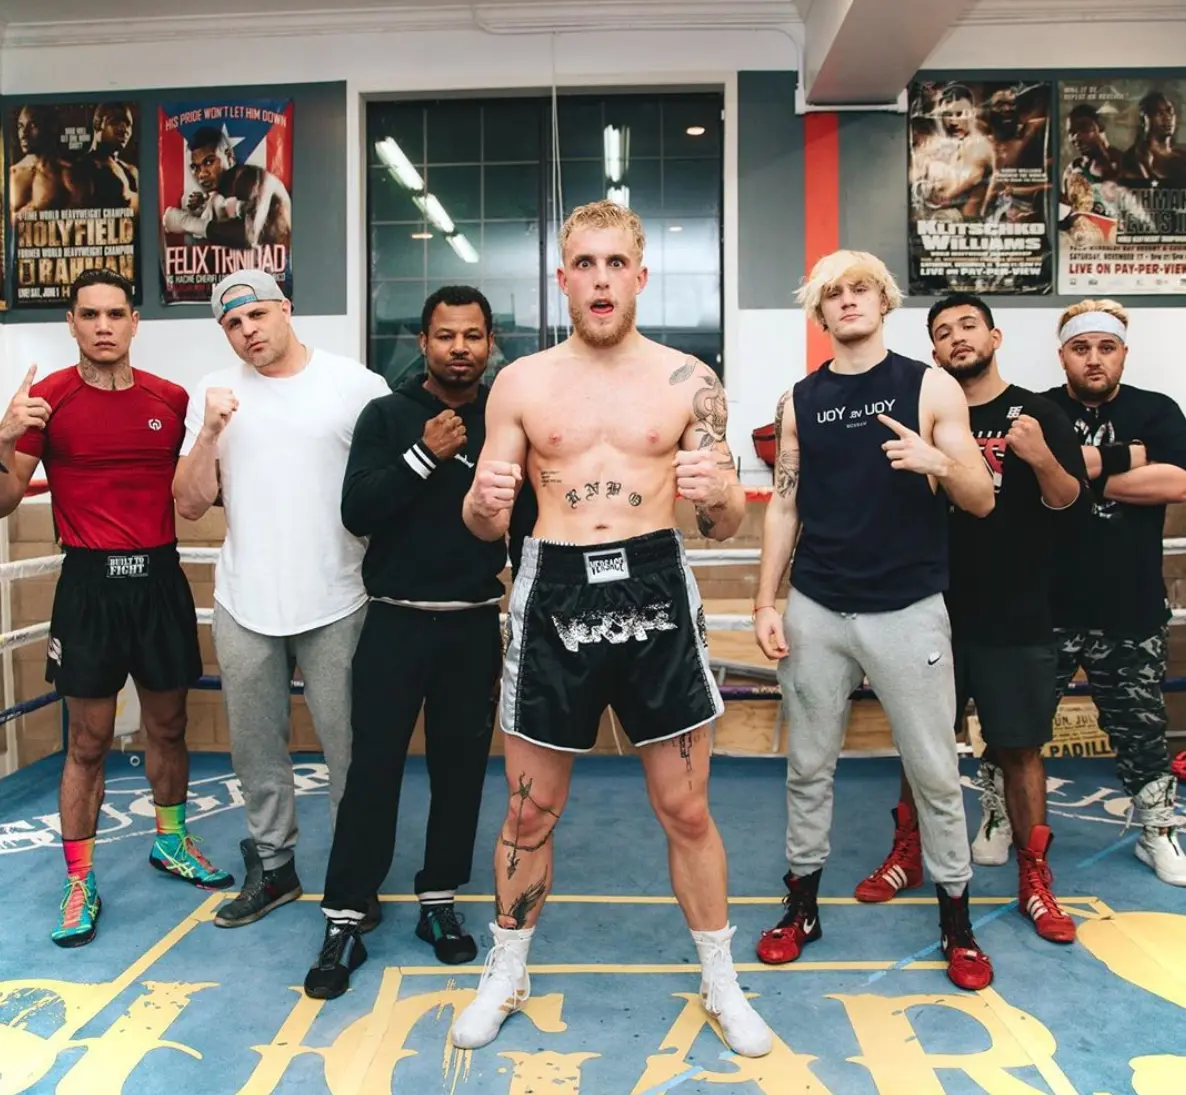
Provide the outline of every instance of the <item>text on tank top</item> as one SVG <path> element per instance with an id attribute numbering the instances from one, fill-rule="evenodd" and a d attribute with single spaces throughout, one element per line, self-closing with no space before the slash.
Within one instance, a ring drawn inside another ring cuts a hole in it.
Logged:
<path id="1" fill-rule="evenodd" d="M 898 436 L 877 417 L 883 414 L 916 433 L 920 427 L 920 393 L 928 365 L 891 352 L 878 365 L 858 375 L 832 372 L 830 362 L 794 386 L 793 397 L 800 451 L 800 478 L 796 496 L 801 528 L 790 579 L 797 590 L 836 612 L 895 611 L 944 590 L 947 582 L 947 499 L 922 474 L 893 468 L 882 445 Z"/>

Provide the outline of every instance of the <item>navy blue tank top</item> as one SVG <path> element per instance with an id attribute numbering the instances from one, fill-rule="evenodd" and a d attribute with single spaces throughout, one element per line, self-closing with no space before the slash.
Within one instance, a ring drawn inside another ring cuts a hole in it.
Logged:
<path id="1" fill-rule="evenodd" d="M 927 365 L 891 352 L 881 363 L 858 375 L 836 374 L 828 363 L 793 387 L 793 403 L 801 455 L 797 503 L 801 530 L 792 565 L 791 584 L 803 594 L 836 612 L 896 611 L 947 588 L 947 502 L 941 491 L 933 491 L 926 475 L 893 469 L 881 445 L 897 436 L 876 417 L 882 413 L 916 432 L 919 428 L 920 392 Z"/>

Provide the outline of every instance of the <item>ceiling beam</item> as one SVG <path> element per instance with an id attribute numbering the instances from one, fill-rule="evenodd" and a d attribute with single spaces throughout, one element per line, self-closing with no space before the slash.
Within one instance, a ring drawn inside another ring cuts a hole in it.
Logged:
<path id="1" fill-rule="evenodd" d="M 948 32 L 973 4 L 972 0 L 813 0 L 805 22 L 803 89 L 808 106 L 841 106 L 895 103 L 912 78 Z"/>

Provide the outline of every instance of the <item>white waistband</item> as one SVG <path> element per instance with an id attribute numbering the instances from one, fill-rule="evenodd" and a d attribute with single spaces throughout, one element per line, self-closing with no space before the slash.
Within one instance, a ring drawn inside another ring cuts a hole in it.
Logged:
<path id="1" fill-rule="evenodd" d="M 448 601 L 411 601 L 382 597 L 371 597 L 370 600 L 407 608 L 424 611 L 436 611 L 440 612 L 459 611 L 500 604 L 501 597 L 480 602 Z"/>

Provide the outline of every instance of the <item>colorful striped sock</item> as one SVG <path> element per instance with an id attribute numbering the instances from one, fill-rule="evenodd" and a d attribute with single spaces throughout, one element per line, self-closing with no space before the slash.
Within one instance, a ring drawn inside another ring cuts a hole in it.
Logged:
<path id="1" fill-rule="evenodd" d="M 94 836 L 78 840 L 63 840 L 63 850 L 66 863 L 68 877 L 77 878 L 86 878 L 93 868 Z"/>
<path id="2" fill-rule="evenodd" d="M 186 803 L 182 802 L 174 805 L 162 805 L 154 803 L 157 823 L 157 831 L 159 835 L 172 835 L 183 836 L 186 832 L 186 823 L 185 819 Z"/>

